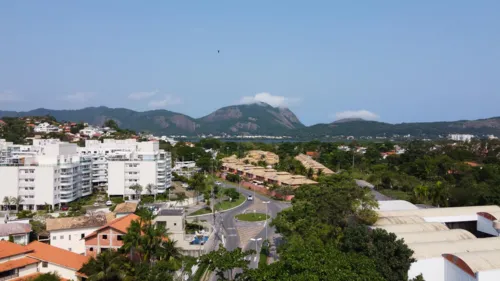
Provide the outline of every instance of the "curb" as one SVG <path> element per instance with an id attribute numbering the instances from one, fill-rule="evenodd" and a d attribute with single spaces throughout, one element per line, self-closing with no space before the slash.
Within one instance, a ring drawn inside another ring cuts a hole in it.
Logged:
<path id="1" fill-rule="evenodd" d="M 218 211 L 218 213 L 222 213 L 233 210 L 240 207 L 246 203 L 246 200 L 244 201 L 239 205 L 232 208 L 220 211 Z M 194 218 L 204 216 L 213 215 L 213 213 L 208 213 L 206 214 L 197 215 L 191 216 L 186 216 L 186 218 Z"/>

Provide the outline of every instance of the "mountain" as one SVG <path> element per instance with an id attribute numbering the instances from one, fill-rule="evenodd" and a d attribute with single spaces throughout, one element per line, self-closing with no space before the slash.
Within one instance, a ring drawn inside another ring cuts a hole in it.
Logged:
<path id="1" fill-rule="evenodd" d="M 193 118 L 183 114 L 165 110 L 156 110 L 140 112 L 123 108 L 91 107 L 75 110 L 53 110 L 41 108 L 25 112 L 0 111 L 0 118 L 6 116 L 14 117 L 51 115 L 60 121 L 86 122 L 96 125 L 102 125 L 107 119 L 114 119 L 120 127 L 137 131 L 151 132 L 158 135 L 179 135 L 194 136 L 203 134 L 260 135 L 290 136 L 300 138 L 321 138 L 327 136 L 378 136 L 409 135 L 433 138 L 442 135 L 457 133 L 480 135 L 487 135 L 491 134 L 500 136 L 500 117 L 475 120 L 464 120 L 447 122 L 408 123 L 392 124 L 355 118 L 343 119 L 327 124 L 318 124 L 307 127 L 303 125 L 293 112 L 286 108 L 273 107 L 264 103 L 247 104 L 223 107 L 206 116 L 199 118 Z"/>
<path id="2" fill-rule="evenodd" d="M 181 135 L 216 134 L 226 133 L 230 134 L 277 135 L 282 135 L 293 129 L 305 127 L 290 110 L 285 108 L 276 108 L 264 103 L 257 103 L 224 107 L 204 117 L 196 119 L 183 114 L 164 110 L 158 110 L 139 112 L 124 108 L 90 107 L 77 110 L 53 110 L 41 108 L 25 112 L 0 111 L 0 117 L 7 116 L 12 117 L 39 116 L 50 115 L 61 121 L 85 122 L 101 126 L 107 119 L 114 119 L 120 127 L 133 130 L 151 132 L 157 134 Z"/>

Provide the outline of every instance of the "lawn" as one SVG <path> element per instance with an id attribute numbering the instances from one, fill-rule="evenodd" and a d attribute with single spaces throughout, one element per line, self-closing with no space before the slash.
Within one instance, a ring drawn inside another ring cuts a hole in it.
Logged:
<path id="1" fill-rule="evenodd" d="M 243 203 L 246 199 L 246 197 L 241 194 L 237 200 L 233 201 L 225 200 L 221 202 L 216 204 L 215 209 L 219 211 L 224 210 L 230 209 L 238 206 Z"/>
<path id="2" fill-rule="evenodd" d="M 267 266 L 267 255 L 263 254 L 265 253 L 260 253 L 259 264 L 258 262 L 258 267 L 261 268 L 265 266 Z"/>
<path id="3" fill-rule="evenodd" d="M 244 221 L 248 221 L 252 222 L 257 221 L 263 221 L 269 218 L 271 216 L 261 213 L 245 213 L 247 214 L 242 214 L 236 215 L 236 218 L 239 220 Z"/>
<path id="4" fill-rule="evenodd" d="M 213 212 L 209 209 L 211 208 L 205 207 L 190 214 L 187 216 L 193 216 L 207 214 L 211 213 Z"/>
<path id="5" fill-rule="evenodd" d="M 411 194 L 403 191 L 397 190 L 387 189 L 383 189 L 381 190 L 377 190 L 381 193 L 394 199 L 401 200 L 410 201 L 411 197 Z"/>

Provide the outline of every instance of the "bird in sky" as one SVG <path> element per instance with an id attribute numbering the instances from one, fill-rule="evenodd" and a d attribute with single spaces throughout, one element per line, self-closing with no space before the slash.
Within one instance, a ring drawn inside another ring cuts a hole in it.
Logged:
<path id="1" fill-rule="evenodd" d="M 218 53 L 220 53 L 220 50 L 217 50 Z"/>

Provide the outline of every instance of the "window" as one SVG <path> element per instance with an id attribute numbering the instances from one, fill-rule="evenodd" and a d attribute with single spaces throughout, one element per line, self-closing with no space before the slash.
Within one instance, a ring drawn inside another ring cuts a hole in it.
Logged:
<path id="1" fill-rule="evenodd" d="M 91 252 L 93 252 L 94 248 L 93 250 L 93 247 L 90 247 L 89 250 Z"/>
<path id="2" fill-rule="evenodd" d="M 106 240 L 107 239 L 107 235 L 102 235 L 102 238 Z"/>
<path id="3" fill-rule="evenodd" d="M 174 223 L 174 226 L 176 226 L 176 223 Z"/>
<path id="4" fill-rule="evenodd" d="M 71 240 L 71 235 L 72 234 L 68 235 L 68 240 Z M 70 251 L 71 251 L 71 250 L 70 249 Z"/>
<path id="5" fill-rule="evenodd" d="M 56 238 L 58 237 L 54 236 L 53 235 L 52 240 L 56 240 Z"/>
<path id="6" fill-rule="evenodd" d="M 81 235 L 81 239 L 82 239 L 86 236 L 85 235 L 83 232 Z"/>
<path id="7" fill-rule="evenodd" d="M 69 250 L 71 253 L 72 249 L 73 248 L 68 248 L 68 252 Z"/>
<path id="8" fill-rule="evenodd" d="M 61 234 L 60 239 L 63 240 L 64 238 L 63 234 L 62 236 Z"/>
<path id="9" fill-rule="evenodd" d="M 42 266 L 43 268 L 47 268 L 48 266 L 48 262 L 42 262 Z"/>
<path id="10" fill-rule="evenodd" d="M 118 235 L 117 238 L 118 241 L 122 241 L 123 240 L 122 235 Z"/>

